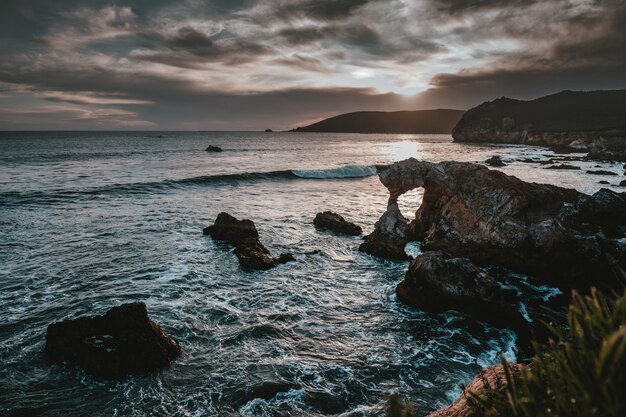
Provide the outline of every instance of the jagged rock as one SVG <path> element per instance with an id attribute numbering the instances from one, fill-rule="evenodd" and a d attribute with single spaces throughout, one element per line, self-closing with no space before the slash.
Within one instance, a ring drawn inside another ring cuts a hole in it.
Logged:
<path id="1" fill-rule="evenodd" d="M 247 219 L 239 220 L 227 213 L 221 212 L 217 217 L 213 225 L 203 229 L 203 235 L 210 235 L 213 239 L 218 240 L 226 241 L 235 246 L 234 254 L 238 257 L 241 267 L 245 270 L 267 270 L 279 264 L 283 264 L 296 259 L 290 254 L 282 254 L 277 258 L 272 257 L 270 251 L 260 242 L 258 232 L 253 222 Z"/>
<path id="2" fill-rule="evenodd" d="M 602 180 L 597 183 L 605 185 L 610 185 L 610 183 L 608 181 Z"/>
<path id="3" fill-rule="evenodd" d="M 587 159 L 602 161 L 619 161 L 623 162 L 626 161 L 626 134 L 623 134 L 618 137 L 601 137 L 591 142 L 590 151 L 587 156 Z"/>
<path id="4" fill-rule="evenodd" d="M 545 169 L 565 170 L 578 170 L 582 169 L 580 167 L 567 164 L 561 164 L 559 165 L 553 165 L 546 168 Z"/>
<path id="5" fill-rule="evenodd" d="M 220 152 L 224 151 L 220 147 L 212 145 L 209 145 L 205 150 L 205 151 L 210 152 Z"/>
<path id="6" fill-rule="evenodd" d="M 328 211 L 316 214 L 314 221 L 315 226 L 321 229 L 330 230 L 337 233 L 356 236 L 362 233 L 361 227 L 344 219 L 341 215 Z"/>
<path id="7" fill-rule="evenodd" d="M 482 270 L 478 268 L 467 258 L 449 258 L 439 251 L 424 253 L 411 262 L 404 279 L 396 288 L 396 293 L 399 300 L 405 304 L 422 310 L 434 312 L 442 312 L 452 310 L 467 314 L 474 318 L 488 323 L 498 327 L 510 328 L 516 331 L 525 342 L 529 340 L 529 324 L 513 304 L 516 300 L 515 291 L 502 289 L 496 281 Z"/>
<path id="8" fill-rule="evenodd" d="M 605 170 L 587 170 L 586 173 L 591 174 L 599 175 L 612 176 L 617 176 L 618 174 L 614 172 Z"/>
<path id="9" fill-rule="evenodd" d="M 480 371 L 478 375 L 464 388 L 463 392 L 453 404 L 429 414 L 427 417 L 471 417 L 472 413 L 468 403 L 468 398 L 471 398 L 470 393 L 482 396 L 485 394 L 485 381 L 488 385 L 487 389 L 493 389 L 497 387 L 506 385 L 506 377 L 505 370 L 502 364 L 498 364 L 486 368 Z M 524 368 L 524 364 L 516 364 L 508 364 L 510 373 L 514 374 L 519 372 Z"/>
<path id="10" fill-rule="evenodd" d="M 110 378 L 117 378 L 127 374 L 148 372 L 164 367 L 181 354 L 181 349 L 177 341 L 165 333 L 156 323 L 149 319 L 145 303 L 137 302 L 111 308 L 105 315 L 84 317 L 55 323 L 48 326 L 44 353 L 48 360 L 58 363 L 65 362 L 77 365 L 89 373 L 99 377 Z"/>
<path id="11" fill-rule="evenodd" d="M 373 255 L 380 258 L 398 261 L 408 260 L 412 258 L 405 253 L 405 247 L 408 242 L 407 234 L 408 222 L 399 209 L 396 198 L 394 199 L 390 198 L 386 211 L 376 224 L 374 232 L 364 238 L 364 242 L 359 247 L 360 251 Z"/>
<path id="12" fill-rule="evenodd" d="M 619 185 L 621 187 L 626 187 L 626 180 L 622 180 Z"/>
<path id="13" fill-rule="evenodd" d="M 617 229 L 614 223 L 623 223 L 623 216 L 617 216 L 608 229 L 602 215 L 588 216 L 582 208 L 596 204 L 611 212 L 621 210 L 624 195 L 607 190 L 588 196 L 571 189 L 566 189 L 550 185 L 527 183 L 515 177 L 475 164 L 456 162 L 429 163 L 411 158 L 394 164 L 388 169 L 380 173 L 380 179 L 390 192 L 389 205 L 393 206 L 401 194 L 422 186 L 425 190 L 422 203 L 416 213 L 416 218 L 408 226 L 403 222 L 400 231 L 386 234 L 401 240 L 422 240 L 422 251 L 443 250 L 455 257 L 466 257 L 479 265 L 500 265 L 512 270 L 542 277 L 549 283 L 567 289 L 575 287 L 588 288 L 590 284 L 598 285 L 606 279 L 613 280 L 615 263 L 626 265 L 622 251 L 610 252 L 616 245 L 606 233 L 614 234 Z M 375 233 L 381 231 L 382 218 L 377 225 Z M 592 224 L 584 224 L 583 219 Z"/>
<path id="14" fill-rule="evenodd" d="M 491 166 L 496 167 L 501 167 L 506 165 L 502 160 L 500 156 L 495 155 L 485 161 L 485 163 Z"/>

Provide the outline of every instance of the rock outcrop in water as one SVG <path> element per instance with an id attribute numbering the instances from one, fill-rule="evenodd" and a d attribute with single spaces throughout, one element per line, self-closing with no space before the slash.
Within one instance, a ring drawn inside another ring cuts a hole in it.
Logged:
<path id="1" fill-rule="evenodd" d="M 421 255 L 411 262 L 404 279 L 396 288 L 396 293 L 399 300 L 408 305 L 422 310 L 434 312 L 441 312 L 452 310 L 467 314 L 478 320 L 484 321 L 497 327 L 512 328 L 525 341 L 529 340 L 530 333 L 528 323 L 524 317 L 520 314 L 515 304 L 516 300 L 516 293 L 511 290 L 502 289 L 496 281 L 466 258 L 448 258 L 440 251 L 431 251 Z"/>
<path id="2" fill-rule="evenodd" d="M 205 151 L 214 153 L 223 152 L 223 149 L 217 146 L 211 145 L 209 145 L 205 150 Z"/>
<path id="3" fill-rule="evenodd" d="M 344 219 L 342 215 L 329 211 L 325 211 L 316 215 L 313 222 L 316 227 L 323 230 L 329 230 L 336 233 L 354 236 L 359 236 L 362 232 L 361 227 Z"/>
<path id="4" fill-rule="evenodd" d="M 504 97 L 482 104 L 467 111 L 451 132 L 455 142 L 486 142 L 536 145 L 569 149 L 581 152 L 590 151 L 589 158 L 597 159 L 626 160 L 626 90 L 578 92 L 568 91 L 528 101 L 515 100 Z"/>
<path id="5" fill-rule="evenodd" d="M 84 317 L 55 323 L 48 326 L 44 353 L 48 360 L 57 363 L 67 362 L 79 366 L 87 372 L 96 376 L 106 378 L 117 378 L 127 374 L 148 372 L 164 367 L 181 354 L 181 349 L 177 341 L 165 333 L 156 323 L 149 319 L 145 303 L 136 302 L 112 308 L 104 315 Z"/>
<path id="6" fill-rule="evenodd" d="M 387 211 L 376 225 L 376 231 L 367 238 L 401 243 L 411 240 L 421 240 L 423 251 L 441 250 L 455 257 L 465 257 L 480 265 L 497 265 L 544 278 L 547 282 L 565 289 L 608 283 L 615 279 L 614 270 L 616 265 L 626 266 L 626 258 L 623 241 L 626 224 L 626 194 L 604 189 L 592 196 L 555 186 L 531 183 L 476 164 L 456 162 L 429 163 L 411 158 L 394 164 L 380 174 L 380 180 L 388 188 L 390 195 Z M 425 188 L 422 204 L 416 212 L 416 218 L 407 225 L 397 210 L 397 200 L 400 195 L 419 187 Z"/>
<path id="7" fill-rule="evenodd" d="M 270 269 L 277 265 L 289 262 L 295 259 L 291 254 L 281 254 L 278 258 L 273 257 L 268 249 L 260 242 L 257 230 L 253 222 L 247 219 L 239 220 L 227 213 L 222 212 L 217 217 L 213 225 L 203 229 L 203 235 L 209 235 L 216 240 L 226 241 L 235 246 L 235 254 L 238 258 L 241 266 L 244 270 L 265 270 Z"/>
<path id="8" fill-rule="evenodd" d="M 408 221 L 402 214 L 398 206 L 397 200 L 390 200 L 386 211 L 380 219 L 376 223 L 374 232 L 364 238 L 365 241 L 360 245 L 359 250 L 380 258 L 397 261 L 402 261 L 412 259 L 405 253 L 405 247 L 408 242 Z"/>

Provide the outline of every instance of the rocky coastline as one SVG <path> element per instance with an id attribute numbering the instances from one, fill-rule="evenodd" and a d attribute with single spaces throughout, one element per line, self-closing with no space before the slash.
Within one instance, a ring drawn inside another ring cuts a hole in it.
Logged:
<path id="1" fill-rule="evenodd" d="M 529 101 L 516 100 L 504 97 L 481 104 L 467 111 L 453 129 L 452 134 L 455 142 L 470 143 L 499 143 L 532 145 L 549 147 L 559 152 L 587 152 L 587 158 L 595 160 L 626 161 L 626 90 L 578 92 L 567 91 Z"/>

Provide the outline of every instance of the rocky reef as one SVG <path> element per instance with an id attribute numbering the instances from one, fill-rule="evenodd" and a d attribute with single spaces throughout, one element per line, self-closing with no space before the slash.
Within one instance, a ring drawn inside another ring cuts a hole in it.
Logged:
<path id="1" fill-rule="evenodd" d="M 339 234 L 343 234 L 347 235 L 356 236 L 360 235 L 362 231 L 361 227 L 353 223 L 348 221 L 342 216 L 336 213 L 329 211 L 325 211 L 316 215 L 314 219 L 314 225 L 321 230 L 329 230 Z"/>
<path id="2" fill-rule="evenodd" d="M 528 322 L 517 309 L 515 291 L 503 289 L 497 282 L 484 271 L 477 267 L 468 258 L 450 258 L 439 251 L 430 251 L 421 255 L 411 262 L 404 280 L 396 287 L 396 293 L 399 300 L 408 305 L 425 311 L 438 312 L 453 310 L 470 315 L 474 318 L 491 324 L 495 326 L 513 329 L 525 343 L 529 340 L 530 332 Z"/>
<path id="3" fill-rule="evenodd" d="M 527 183 L 515 177 L 476 164 L 456 162 L 429 163 L 411 158 L 394 164 L 379 175 L 390 194 L 387 211 L 376 224 L 374 232 L 367 237 L 364 250 L 374 247 L 388 248 L 388 242 L 393 242 L 394 251 L 368 251 L 375 255 L 392 259 L 401 258 L 400 249 L 403 243 L 413 240 L 420 240 L 424 251 L 444 251 L 451 256 L 467 258 L 479 265 L 496 265 L 543 278 L 546 282 L 564 289 L 587 288 L 591 285 L 611 284 L 615 278 L 614 270 L 617 265 L 625 265 L 626 257 L 623 240 L 626 229 L 626 193 L 618 193 L 604 189 L 591 196 L 572 190 L 544 184 Z M 410 224 L 397 209 L 397 200 L 400 195 L 419 187 L 425 188 L 423 201 Z"/>
<path id="4" fill-rule="evenodd" d="M 244 270 L 265 270 L 270 269 L 277 265 L 289 262 L 295 259 L 292 254 L 282 254 L 278 257 L 273 257 L 268 249 L 260 242 L 258 232 L 253 222 L 247 219 L 239 220 L 227 213 L 221 212 L 217 217 L 213 225 L 203 229 L 203 235 L 210 235 L 214 240 L 226 241 L 235 246 L 235 254 L 238 258 L 241 266 Z"/>
<path id="5" fill-rule="evenodd" d="M 579 152 L 589 152 L 589 158 L 601 160 L 626 160 L 626 94 L 625 90 L 582 92 L 566 91 L 528 101 L 516 100 L 504 97 L 484 103 L 467 111 L 453 129 L 452 136 L 456 142 L 484 142 L 521 144 L 545 146 Z"/>
<path id="6" fill-rule="evenodd" d="M 98 377 L 109 378 L 118 378 L 128 374 L 149 372 L 164 367 L 181 354 L 181 349 L 177 341 L 165 333 L 162 328 L 149 318 L 145 303 L 137 302 L 114 307 L 101 316 L 90 316 L 54 323 L 48 326 L 44 353 L 49 361 L 57 363 L 67 362 L 79 366 L 87 372 Z"/>

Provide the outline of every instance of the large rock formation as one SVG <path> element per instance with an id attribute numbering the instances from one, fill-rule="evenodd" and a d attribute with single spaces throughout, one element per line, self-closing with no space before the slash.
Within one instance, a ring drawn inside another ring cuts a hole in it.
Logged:
<path id="1" fill-rule="evenodd" d="M 472 398 L 471 393 L 478 396 L 484 396 L 486 390 L 492 389 L 506 385 L 506 377 L 505 370 L 502 364 L 498 364 L 484 369 L 464 388 L 463 392 L 454 403 L 430 414 L 426 417 L 471 417 L 472 413 L 468 403 L 468 398 Z M 509 364 L 509 373 L 514 374 L 521 371 L 525 365 L 521 364 Z"/>
<path id="2" fill-rule="evenodd" d="M 314 225 L 318 228 L 324 230 L 330 230 L 336 233 L 357 236 L 362 233 L 361 227 L 344 219 L 341 215 L 328 211 L 316 214 L 314 221 Z"/>
<path id="3" fill-rule="evenodd" d="M 423 251 L 442 250 L 456 257 L 466 257 L 478 264 L 505 266 L 513 270 L 537 275 L 562 288 L 586 287 L 613 279 L 615 264 L 625 265 L 624 244 L 618 238 L 624 236 L 626 205 L 626 194 L 603 190 L 591 196 L 560 187 L 525 182 L 515 177 L 475 164 L 456 162 L 428 163 L 411 158 L 394 164 L 380 174 L 380 179 L 390 192 L 389 209 L 377 224 L 374 235 L 381 235 L 387 240 L 399 242 L 421 239 Z M 425 189 L 422 205 L 417 210 L 415 219 L 406 227 L 402 219 L 395 218 L 400 228 L 380 227 L 389 218 L 393 220 L 399 196 L 419 186 Z"/>
<path id="4" fill-rule="evenodd" d="M 567 91 L 529 101 L 514 100 L 505 97 L 484 103 L 467 111 L 451 132 L 455 142 L 486 142 L 536 145 L 563 148 L 567 147 L 579 151 L 592 151 L 590 157 L 597 159 L 620 159 L 626 156 L 626 94 L 626 90 L 578 92 Z"/>
<path id="5" fill-rule="evenodd" d="M 281 254 L 278 258 L 273 257 L 267 248 L 260 242 L 258 233 L 254 224 L 250 219 L 239 220 L 227 213 L 221 212 L 217 217 L 213 225 L 203 229 L 203 235 L 210 235 L 213 239 L 218 240 L 226 241 L 235 246 L 235 253 L 239 260 L 241 267 L 246 270 L 266 270 L 278 265 L 294 260 L 293 256 L 289 254 Z"/>
<path id="6" fill-rule="evenodd" d="M 110 378 L 117 378 L 127 374 L 148 372 L 164 367 L 181 354 L 181 349 L 177 341 L 165 333 L 156 323 L 149 319 L 145 304 L 137 302 L 112 308 L 104 315 L 86 317 L 54 323 L 48 326 L 44 353 L 51 362 L 76 364 L 89 373 L 99 377 Z"/>
<path id="7" fill-rule="evenodd" d="M 421 255 L 411 262 L 404 279 L 395 289 L 399 300 L 406 304 L 426 311 L 439 312 L 454 310 L 467 314 L 478 320 L 484 321 L 497 327 L 511 328 L 516 331 L 525 344 L 529 339 L 530 333 L 528 323 L 515 306 L 516 296 L 515 291 L 502 289 L 496 281 L 466 258 L 448 258 L 440 251 L 431 251 Z"/>

